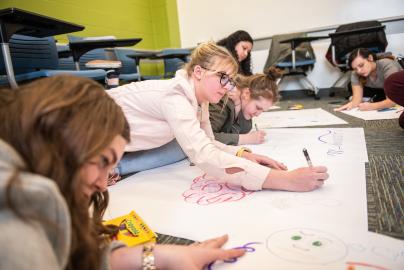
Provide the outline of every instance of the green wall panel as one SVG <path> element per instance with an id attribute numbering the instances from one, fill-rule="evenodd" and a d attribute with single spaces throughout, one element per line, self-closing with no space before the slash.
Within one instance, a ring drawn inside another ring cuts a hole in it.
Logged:
<path id="1" fill-rule="evenodd" d="M 122 0 L 116 1 L 102 0 L 0 0 L 0 9 L 10 7 L 15 7 L 86 26 L 85 30 L 70 34 L 80 36 L 107 36 L 111 35 L 121 38 L 140 37 L 144 39 L 133 48 L 138 49 L 156 50 L 164 48 L 172 48 L 180 46 L 180 40 L 176 0 Z M 154 74 L 163 72 L 161 63 L 145 63 L 140 69 L 146 74 Z M 66 35 L 60 35 L 55 38 L 61 43 L 67 43 L 67 39 Z"/>

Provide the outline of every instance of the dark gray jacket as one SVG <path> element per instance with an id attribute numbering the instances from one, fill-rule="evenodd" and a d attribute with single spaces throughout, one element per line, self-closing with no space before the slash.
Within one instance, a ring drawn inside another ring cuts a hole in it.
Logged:
<path id="1" fill-rule="evenodd" d="M 241 111 L 236 117 L 235 112 L 234 102 L 229 99 L 225 105 L 225 96 L 216 104 L 210 104 L 209 107 L 210 120 L 213 132 L 216 140 L 229 145 L 238 145 L 239 139 L 239 134 L 244 134 L 250 132 L 252 125 L 252 120 L 246 120 Z"/>
<path id="2" fill-rule="evenodd" d="M 15 269 L 24 270 L 39 269 L 44 270 L 65 269 L 69 257 L 71 238 L 71 222 L 68 207 L 56 184 L 53 180 L 34 174 L 25 171 L 25 164 L 16 151 L 4 141 L 0 140 L 0 269 Z M 18 183 L 11 194 L 11 198 L 15 202 L 15 206 L 27 220 L 22 220 L 10 209 L 6 199 L 6 191 L 10 177 L 16 172 Z M 113 249 L 123 245 L 119 242 L 113 242 L 105 249 L 106 255 Z M 104 255 L 101 269 L 109 269 L 109 257 Z"/>

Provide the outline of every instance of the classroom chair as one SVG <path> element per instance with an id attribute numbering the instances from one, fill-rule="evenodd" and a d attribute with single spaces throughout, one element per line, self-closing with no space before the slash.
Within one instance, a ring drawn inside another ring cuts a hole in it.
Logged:
<path id="1" fill-rule="evenodd" d="M 158 80 L 164 77 L 160 75 L 144 75 L 140 73 L 140 59 L 147 59 L 154 56 L 159 52 L 145 51 L 141 51 L 129 49 L 119 48 L 115 48 L 114 51 L 115 51 L 116 59 L 122 62 L 121 75 L 120 73 L 119 78 L 126 82 L 135 81 L 154 80 Z"/>
<path id="2" fill-rule="evenodd" d="M 47 77 L 62 74 L 69 74 L 77 76 L 88 77 L 98 81 L 104 79 L 106 73 L 102 69 L 81 71 L 71 70 L 58 70 L 59 62 L 57 49 L 54 37 L 38 38 L 14 34 L 11 38 L 9 42 L 11 56 L 16 82 L 24 82 L 43 77 Z M 0 52 L 0 75 L 6 74 L 2 52 Z M 0 84 L 5 85 L 9 84 L 7 80 L 6 78 L 0 79 Z"/>
<path id="3" fill-rule="evenodd" d="M 330 64 L 338 68 L 342 73 L 342 74 L 331 87 L 333 89 L 343 82 L 344 87 L 345 89 L 350 81 L 350 68 L 348 65 L 349 53 L 356 48 L 367 48 L 377 54 L 385 52 L 385 50 L 388 44 L 385 32 L 385 27 L 379 21 L 363 21 L 341 25 L 339 26 L 334 33 L 330 33 L 331 43 L 326 54 L 326 58 Z M 335 92 L 331 92 L 331 97 Z"/>
<path id="4" fill-rule="evenodd" d="M 177 48 L 175 49 L 164 49 L 156 56 L 164 59 L 164 78 L 172 78 L 174 77 L 177 70 L 181 69 L 186 62 L 188 62 L 188 57 L 191 52 L 187 49 L 183 49 Z"/>
<path id="5" fill-rule="evenodd" d="M 265 69 L 271 66 L 275 66 L 283 70 L 284 72 L 280 82 L 287 76 L 299 76 L 308 86 L 310 91 L 312 91 L 315 99 L 319 99 L 318 93 L 319 89 L 307 78 L 307 73 L 312 70 L 316 61 L 314 52 L 310 42 L 316 40 L 327 37 L 309 37 L 304 33 L 292 33 L 294 34 L 278 35 L 273 36 L 267 60 L 265 65 Z"/>
<path id="6" fill-rule="evenodd" d="M 122 65 L 120 72 L 119 79 L 126 82 L 135 81 L 141 81 L 141 76 L 139 71 L 138 73 L 138 64 L 133 58 L 129 58 L 128 55 L 133 54 L 135 51 L 131 49 L 115 48 L 114 47 L 114 52 L 117 60 L 121 61 Z"/>

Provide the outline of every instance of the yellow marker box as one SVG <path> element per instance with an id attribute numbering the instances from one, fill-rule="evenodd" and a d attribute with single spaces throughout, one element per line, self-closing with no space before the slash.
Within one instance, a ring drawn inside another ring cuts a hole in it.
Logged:
<path id="1" fill-rule="evenodd" d="M 133 210 L 129 214 L 110 220 L 104 222 L 104 225 L 115 225 L 119 227 L 119 233 L 115 236 L 113 240 L 118 240 L 124 242 L 128 246 L 133 246 L 141 244 L 148 242 L 155 242 L 157 237 L 157 236 L 140 217 Z"/>

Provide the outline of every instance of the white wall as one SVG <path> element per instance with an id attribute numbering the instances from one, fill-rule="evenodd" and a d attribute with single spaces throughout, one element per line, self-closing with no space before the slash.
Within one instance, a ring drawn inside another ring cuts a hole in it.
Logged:
<path id="1" fill-rule="evenodd" d="M 197 43 L 209 40 L 218 40 L 239 29 L 247 30 L 254 39 L 266 37 L 278 34 L 302 31 L 308 32 L 312 29 L 331 26 L 364 20 L 384 18 L 404 15 L 404 0 L 302 0 L 226 0 L 177 0 L 178 12 L 182 47 L 194 47 Z M 312 43 L 317 60 L 314 70 L 309 74 L 309 78 L 318 88 L 327 88 L 333 85 L 340 75 L 339 69 L 331 66 L 325 58 L 325 54 L 328 48 L 330 39 L 317 41 Z M 387 28 L 387 34 L 391 29 L 393 34 L 387 35 L 389 43 L 387 50 L 397 54 L 404 54 L 404 23 L 402 20 L 398 25 L 399 30 Z M 255 48 L 252 53 L 253 72 L 262 72 L 268 53 L 268 49 L 262 50 Z M 286 78 L 281 85 L 281 90 L 303 89 L 307 87 L 298 83 L 295 78 Z M 322 33 L 318 35 L 328 35 Z"/>
<path id="2" fill-rule="evenodd" d="M 248 31 L 254 39 L 271 36 L 277 34 L 307 30 L 315 28 L 343 24 L 363 20 L 404 15 L 404 0 L 283 0 L 177 0 L 179 22 L 182 47 L 193 47 L 198 43 L 212 39 L 217 40 L 236 30 L 241 29 Z"/>
<path id="3" fill-rule="evenodd" d="M 330 44 L 330 39 L 313 42 L 311 43 L 316 55 L 316 63 L 311 73 L 309 73 L 308 77 L 318 88 L 327 88 L 331 87 L 341 74 L 341 72 L 327 61 L 325 57 L 326 52 Z M 399 34 L 395 34 L 387 35 L 387 39 L 389 43 L 386 50 L 391 52 L 395 55 L 401 54 L 404 55 L 404 32 Z M 252 51 L 253 73 L 262 72 L 268 55 L 268 50 Z M 280 90 L 289 90 L 306 89 L 305 85 L 301 85 L 296 77 L 285 78 L 280 86 Z"/>

